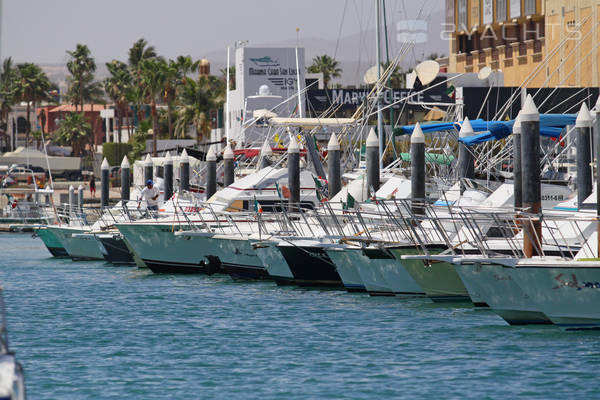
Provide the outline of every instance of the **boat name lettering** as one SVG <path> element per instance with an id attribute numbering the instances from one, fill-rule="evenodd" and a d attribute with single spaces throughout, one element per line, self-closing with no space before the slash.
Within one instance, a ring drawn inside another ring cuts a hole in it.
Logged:
<path id="1" fill-rule="evenodd" d="M 296 68 L 283 68 L 275 67 L 261 68 L 257 68 L 249 67 L 249 75 L 266 76 L 266 75 L 271 76 L 296 76 Z"/>
<path id="2" fill-rule="evenodd" d="M 600 289 L 600 282 L 594 282 L 588 281 L 578 282 L 577 278 L 575 274 L 571 274 L 571 280 L 564 279 L 564 274 L 560 273 L 554 278 L 559 284 L 552 289 L 558 289 L 562 287 L 567 287 L 576 288 L 577 290 L 581 290 L 585 288 L 594 289 Z"/>
<path id="3" fill-rule="evenodd" d="M 564 195 L 560 194 L 550 194 L 548 195 L 542 195 L 541 201 L 563 201 L 564 199 Z"/>

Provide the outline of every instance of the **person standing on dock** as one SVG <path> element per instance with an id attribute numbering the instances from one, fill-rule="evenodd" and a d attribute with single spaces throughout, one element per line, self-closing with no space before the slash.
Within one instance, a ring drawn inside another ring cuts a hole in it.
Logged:
<path id="1" fill-rule="evenodd" d="M 137 207 L 138 209 L 140 208 L 141 200 L 145 199 L 147 206 L 147 210 L 152 211 L 158 211 L 158 198 L 160 193 L 158 189 L 154 186 L 153 182 L 150 178 L 146 183 L 146 186 L 141 192 Z"/>
<path id="2" fill-rule="evenodd" d="M 96 185 L 94 173 L 92 172 L 90 175 L 89 181 L 89 185 L 90 193 L 92 198 L 95 198 L 96 190 Z"/>

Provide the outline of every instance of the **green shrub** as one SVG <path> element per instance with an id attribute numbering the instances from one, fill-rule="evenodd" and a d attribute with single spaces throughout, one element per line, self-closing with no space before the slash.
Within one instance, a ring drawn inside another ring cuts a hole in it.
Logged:
<path id="1" fill-rule="evenodd" d="M 132 145 L 128 143 L 103 143 L 103 155 L 108 161 L 110 166 L 118 166 L 121 164 L 123 157 L 129 153 L 132 149 Z"/>

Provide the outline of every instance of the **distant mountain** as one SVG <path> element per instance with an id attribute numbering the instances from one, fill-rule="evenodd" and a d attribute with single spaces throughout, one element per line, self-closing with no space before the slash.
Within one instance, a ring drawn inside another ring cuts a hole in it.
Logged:
<path id="1" fill-rule="evenodd" d="M 345 85 L 359 85 L 363 83 L 363 76 L 367 69 L 375 64 L 375 30 L 371 30 L 342 37 L 338 40 L 319 38 L 301 38 L 300 46 L 306 48 L 306 66 L 310 65 L 313 57 L 325 54 L 335 57 L 340 63 L 343 71 L 341 78 L 333 82 Z M 428 25 L 428 37 L 426 43 L 414 44 L 401 61 L 402 69 L 407 70 L 434 53 L 447 55 L 449 50 L 448 42 L 440 38 L 440 33 L 444 19 L 444 11 L 433 12 L 427 19 Z M 226 62 L 226 49 L 217 49 L 193 56 L 197 58 L 206 57 L 211 63 L 211 72 L 215 75 L 220 75 L 220 69 L 225 68 Z M 66 89 L 66 78 L 68 74 L 65 65 L 55 64 L 42 64 L 41 66 L 53 82 Z M 402 44 L 397 41 L 397 33 L 395 24 L 388 28 L 389 57 L 393 58 L 400 51 Z M 293 39 L 263 43 L 250 43 L 249 45 L 255 47 L 293 47 L 297 42 Z M 104 62 L 98 62 L 98 69 L 96 74 L 98 81 L 109 75 Z M 386 60 L 384 38 L 382 34 L 382 60 Z"/>

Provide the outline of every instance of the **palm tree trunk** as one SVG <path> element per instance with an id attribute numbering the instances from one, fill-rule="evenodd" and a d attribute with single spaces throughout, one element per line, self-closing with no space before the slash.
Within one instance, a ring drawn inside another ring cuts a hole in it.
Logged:
<path id="1" fill-rule="evenodd" d="M 158 127 L 156 103 L 154 99 L 151 102 L 151 110 L 153 129 L 153 157 L 157 157 L 157 147 Z"/>
<path id="2" fill-rule="evenodd" d="M 173 134 L 172 115 L 172 102 L 168 102 L 167 104 L 168 108 L 168 124 L 169 138 L 172 139 L 174 138 Z"/>
<path id="3" fill-rule="evenodd" d="M 30 103 L 31 102 L 27 101 L 27 118 L 26 137 L 26 146 L 24 147 L 28 148 L 30 131 L 31 131 L 30 114 Z"/>
<path id="4" fill-rule="evenodd" d="M 116 106 L 115 109 L 116 117 L 113 123 L 117 122 L 117 142 L 120 143 L 121 143 L 121 132 L 122 118 L 120 110 L 120 107 Z"/>

